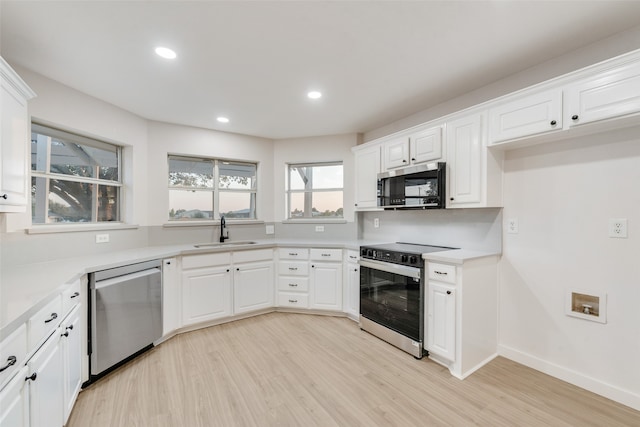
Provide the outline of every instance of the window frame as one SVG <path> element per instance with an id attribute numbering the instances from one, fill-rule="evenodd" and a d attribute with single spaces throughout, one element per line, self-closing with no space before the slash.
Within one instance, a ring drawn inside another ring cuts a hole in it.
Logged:
<path id="1" fill-rule="evenodd" d="M 220 193 L 253 194 L 253 217 L 244 218 L 240 217 L 225 217 L 228 221 L 248 222 L 255 221 L 259 221 L 258 198 L 258 178 L 259 162 L 255 162 L 244 160 L 208 157 L 167 153 L 167 160 L 168 172 L 167 177 L 168 191 L 175 190 L 210 192 L 212 193 L 212 217 L 203 219 L 199 218 L 176 220 L 171 217 L 168 212 L 168 220 L 171 225 L 184 225 L 202 222 L 214 222 L 221 220 L 220 209 Z M 211 162 L 213 169 L 213 183 L 212 187 L 194 187 L 172 186 L 169 181 L 170 167 L 170 161 L 173 159 L 178 160 Z M 255 167 L 254 185 L 250 189 L 228 188 L 223 188 L 219 186 L 220 172 L 220 165 L 225 163 L 251 166 Z M 169 206 L 169 213 L 172 207 Z"/>
<path id="2" fill-rule="evenodd" d="M 287 163 L 286 176 L 286 216 L 285 221 L 299 221 L 301 222 L 312 221 L 324 222 L 329 221 L 341 221 L 345 219 L 344 212 L 344 162 L 340 160 L 336 161 L 320 162 Z M 300 190 L 292 188 L 291 180 L 292 168 L 311 167 L 321 167 L 324 166 L 342 166 L 343 178 L 342 187 L 324 188 L 313 189 L 313 188 Z M 312 205 L 313 197 L 313 193 L 334 192 L 338 191 L 342 193 L 342 206 L 343 212 L 341 216 L 335 216 L 331 217 L 323 216 L 313 216 Z M 302 192 L 305 196 L 305 207 L 302 217 L 293 217 L 291 214 L 291 198 L 293 194 L 301 194 Z M 309 204 L 309 210 L 307 213 L 306 205 Z"/>
<path id="3" fill-rule="evenodd" d="M 36 196 L 42 197 L 43 203 L 39 208 L 39 213 L 34 213 L 34 208 L 31 208 L 31 224 L 35 227 L 59 226 L 64 227 L 77 226 L 87 228 L 112 224 L 123 224 L 124 210 L 123 202 L 124 198 L 123 169 L 123 146 L 113 143 L 59 129 L 54 127 L 33 121 L 31 125 L 30 137 L 35 133 L 47 137 L 45 150 L 46 154 L 44 170 L 33 170 L 30 159 L 29 164 L 29 185 L 33 187 L 33 179 L 44 179 L 44 186 L 35 188 Z M 104 179 L 97 177 L 85 177 L 74 175 L 51 172 L 52 158 L 52 139 L 57 139 L 67 143 L 75 144 L 110 151 L 115 151 L 118 175 L 116 180 Z M 96 187 L 92 192 L 91 213 L 91 221 L 63 222 L 49 220 L 49 207 L 50 203 L 49 196 L 52 180 L 88 184 Z M 116 187 L 117 211 L 115 220 L 99 221 L 99 193 L 97 189 L 101 186 Z M 33 222 L 37 218 L 44 218 L 44 222 Z M 28 192 L 33 205 L 32 191 Z"/>

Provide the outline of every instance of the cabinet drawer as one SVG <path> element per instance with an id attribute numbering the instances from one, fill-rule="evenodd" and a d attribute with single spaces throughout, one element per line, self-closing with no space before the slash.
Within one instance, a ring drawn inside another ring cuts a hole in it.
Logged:
<path id="1" fill-rule="evenodd" d="M 311 249 L 310 256 L 311 260 L 326 261 L 342 261 L 342 249 Z"/>
<path id="2" fill-rule="evenodd" d="M 62 293 L 62 311 L 63 317 L 73 309 L 80 301 L 80 290 L 81 284 L 79 279 L 68 286 Z"/>
<path id="3" fill-rule="evenodd" d="M 359 253 L 358 251 L 348 250 L 347 253 L 346 258 L 347 262 L 353 263 L 357 263 L 359 260 Z"/>
<path id="4" fill-rule="evenodd" d="M 283 291 L 287 291 L 308 292 L 308 283 L 309 279 L 305 277 L 280 277 L 278 283 L 278 289 Z"/>
<path id="5" fill-rule="evenodd" d="M 428 263 L 428 276 L 430 280 L 435 280 L 455 284 L 456 282 L 456 269 L 454 265 L 443 264 L 433 263 Z"/>
<path id="6" fill-rule="evenodd" d="M 234 263 L 241 263 L 258 261 L 267 260 L 273 260 L 273 249 L 261 249 L 259 250 L 252 250 L 233 252 L 233 255 L 232 255 Z"/>
<path id="7" fill-rule="evenodd" d="M 27 327 L 23 324 L 4 340 L 2 342 L 0 346 L 0 369 L 4 369 L 0 374 L 0 389 L 12 378 L 16 371 L 25 364 L 27 351 Z"/>
<path id="8" fill-rule="evenodd" d="M 62 320 L 62 304 L 60 295 L 59 295 L 28 320 L 28 348 L 31 350 L 35 350 L 37 345 L 39 344 L 50 335 L 53 330 L 57 327 Z"/>
<path id="9" fill-rule="evenodd" d="M 303 248 L 279 248 L 278 254 L 280 259 L 304 259 L 304 260 L 308 259 L 309 253 L 309 249 Z"/>
<path id="10" fill-rule="evenodd" d="M 184 256 L 182 260 L 182 268 L 184 269 L 201 268 L 206 267 L 223 265 L 227 265 L 231 264 L 231 254 L 227 252 L 225 253 L 214 253 L 195 255 Z"/>
<path id="11" fill-rule="evenodd" d="M 278 296 L 278 305 L 282 307 L 287 307 L 308 308 L 308 295 L 302 294 L 290 293 L 284 292 L 280 292 Z"/>
<path id="12" fill-rule="evenodd" d="M 296 261 L 280 261 L 279 266 L 279 274 L 281 275 L 304 276 L 308 276 L 309 269 L 308 262 Z"/>

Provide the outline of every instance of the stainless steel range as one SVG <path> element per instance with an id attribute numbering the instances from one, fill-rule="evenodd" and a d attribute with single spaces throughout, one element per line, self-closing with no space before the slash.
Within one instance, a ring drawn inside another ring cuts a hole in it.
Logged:
<path id="1" fill-rule="evenodd" d="M 451 250 L 455 248 L 404 243 L 392 243 L 388 244 L 360 247 L 360 328 L 419 358 L 423 357 L 425 290 L 423 253 Z"/>

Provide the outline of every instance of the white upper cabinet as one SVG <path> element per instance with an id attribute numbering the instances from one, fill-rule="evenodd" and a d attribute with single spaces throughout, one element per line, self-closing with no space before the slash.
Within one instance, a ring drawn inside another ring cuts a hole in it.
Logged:
<path id="1" fill-rule="evenodd" d="M 409 164 L 409 137 L 401 137 L 386 142 L 384 145 L 384 163 L 386 169 L 391 169 L 410 165 Z"/>
<path id="2" fill-rule="evenodd" d="M 34 92 L 27 86 L 7 63 L 0 57 L 0 159 L 0 212 L 24 212 L 27 206 L 28 194 L 28 187 L 27 183 L 29 162 L 28 163 L 29 143 L 29 117 L 27 109 L 27 101 L 35 96 Z"/>
<path id="3" fill-rule="evenodd" d="M 409 141 L 410 163 L 415 164 L 442 159 L 443 155 L 442 144 L 442 127 L 439 126 L 421 131 L 410 136 Z"/>
<path id="4" fill-rule="evenodd" d="M 364 209 L 377 207 L 377 176 L 381 171 L 381 148 L 379 144 L 375 146 L 360 150 L 354 150 L 355 160 L 355 169 L 356 201 L 355 205 L 357 209 Z"/>
<path id="5" fill-rule="evenodd" d="M 491 108 L 489 113 L 490 139 L 491 144 L 502 141 L 521 138 L 554 131 L 562 130 L 562 89 L 553 89 L 531 95 Z"/>
<path id="6" fill-rule="evenodd" d="M 384 154 L 384 168 L 388 170 L 418 164 L 430 161 L 442 160 L 443 156 L 442 135 L 442 126 L 437 126 L 417 131 L 413 133 L 386 141 L 383 146 Z"/>
<path id="7" fill-rule="evenodd" d="M 640 61 L 635 61 L 600 73 L 567 86 L 566 91 L 566 102 L 565 117 L 570 127 L 592 122 L 636 113 L 640 112 Z"/>
<path id="8" fill-rule="evenodd" d="M 499 207 L 502 202 L 502 153 L 489 151 L 485 143 L 485 125 L 488 115 L 484 112 L 474 114 L 451 121 L 447 125 L 447 208 Z"/>

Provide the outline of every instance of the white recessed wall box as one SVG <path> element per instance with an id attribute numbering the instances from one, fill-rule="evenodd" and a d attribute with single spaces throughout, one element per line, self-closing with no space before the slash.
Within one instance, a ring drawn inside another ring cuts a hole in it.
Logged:
<path id="1" fill-rule="evenodd" d="M 601 323 L 606 323 L 606 293 L 572 289 L 567 291 L 565 305 L 566 314 L 570 316 Z"/>

